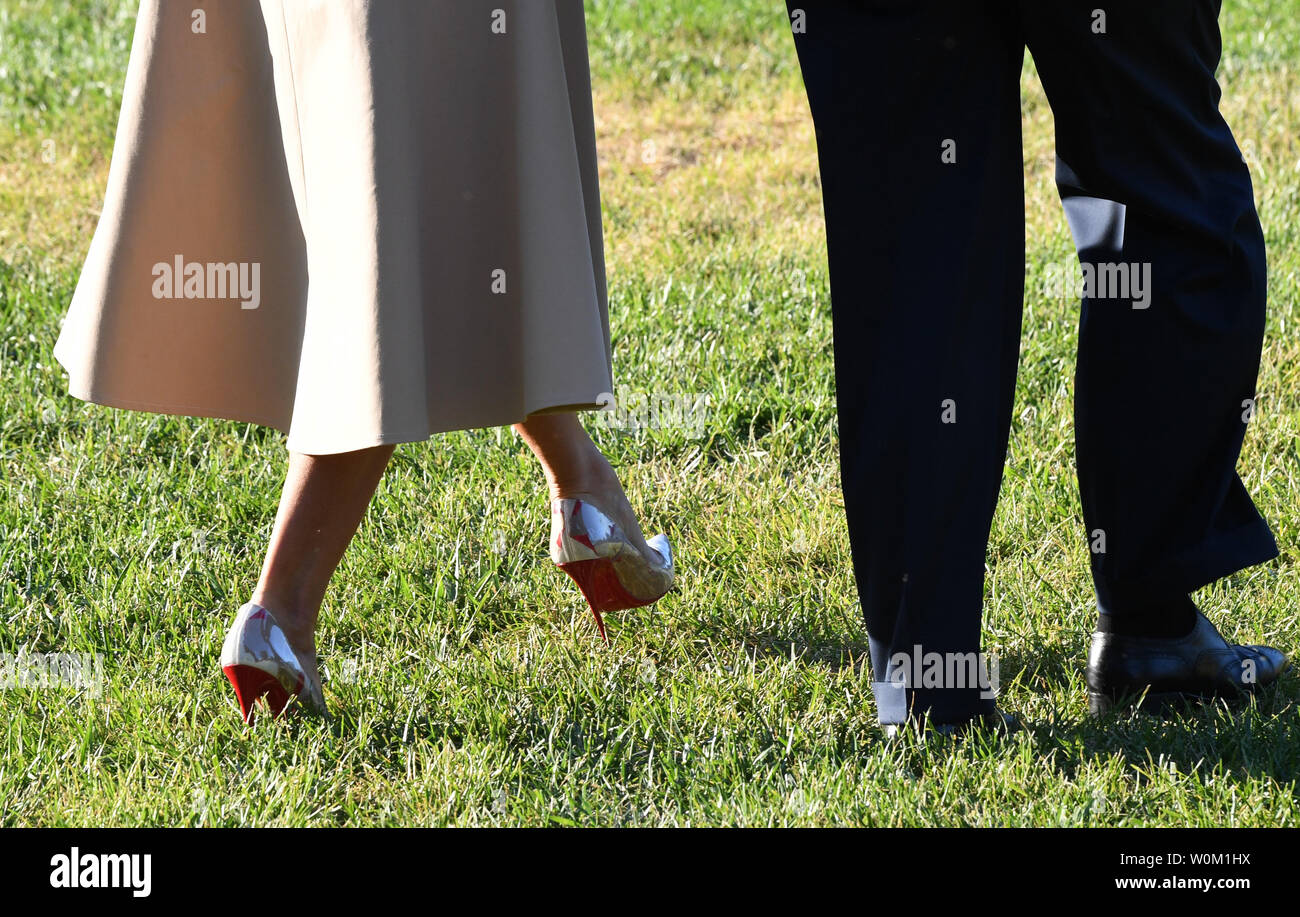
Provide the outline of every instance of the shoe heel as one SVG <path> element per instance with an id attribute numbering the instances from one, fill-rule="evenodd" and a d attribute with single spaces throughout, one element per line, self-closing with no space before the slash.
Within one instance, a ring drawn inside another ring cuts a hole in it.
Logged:
<path id="1" fill-rule="evenodd" d="M 1108 695 L 1101 693 L 1089 691 L 1088 693 L 1089 711 L 1091 716 L 1099 717 L 1108 713 L 1115 707 L 1115 702 L 1113 698 Z"/>
<path id="2" fill-rule="evenodd" d="M 601 558 L 561 563 L 559 568 L 571 577 L 587 601 L 602 641 L 608 644 L 608 639 L 600 609 L 602 607 L 610 607 L 612 600 L 616 594 L 626 594 L 609 560 Z"/>
<path id="3" fill-rule="evenodd" d="M 268 672 L 252 666 L 240 665 L 230 665 L 222 668 L 236 693 L 245 724 L 252 727 L 254 720 L 254 707 L 258 699 L 265 697 L 273 718 L 278 717 L 288 705 L 290 696 L 276 678 Z"/>

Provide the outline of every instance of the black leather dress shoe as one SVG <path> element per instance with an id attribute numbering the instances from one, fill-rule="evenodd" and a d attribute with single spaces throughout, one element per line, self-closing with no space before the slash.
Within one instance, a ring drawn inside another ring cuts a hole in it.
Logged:
<path id="1" fill-rule="evenodd" d="M 1208 619 L 1198 611 L 1196 625 L 1187 636 L 1179 638 L 1135 637 L 1097 631 L 1093 634 L 1087 670 L 1089 709 L 1096 716 L 1114 708 L 1138 705 L 1145 711 L 1155 712 L 1215 697 L 1240 698 L 1252 693 L 1257 687 L 1274 682 L 1289 663 L 1284 653 L 1272 647 L 1228 644 Z"/>
<path id="2" fill-rule="evenodd" d="M 1021 725 L 1016 717 L 999 709 L 991 713 L 983 714 L 958 723 L 934 723 L 927 718 L 923 721 L 919 720 L 912 720 L 904 724 L 885 724 L 883 728 L 886 737 L 892 739 L 911 733 L 923 739 L 934 737 L 961 738 L 977 732 L 1007 736 L 1019 730 Z"/>

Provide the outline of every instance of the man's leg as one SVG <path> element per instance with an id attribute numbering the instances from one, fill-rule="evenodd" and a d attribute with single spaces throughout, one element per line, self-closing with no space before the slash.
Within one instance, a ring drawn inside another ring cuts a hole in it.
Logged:
<path id="1" fill-rule="evenodd" d="M 882 723 L 899 723 L 928 712 L 935 723 L 959 722 L 995 709 L 973 678 L 964 688 L 916 680 L 927 654 L 978 654 L 987 540 L 1004 466 L 1016 374 L 1023 288 L 1023 198 L 1019 88 L 1023 46 L 1015 14 L 997 0 L 940 0 L 848 2 L 790 0 L 789 9 L 818 139 L 829 247 L 843 487 L 859 593 L 869 633 L 876 696 Z M 910 666 L 891 665 L 905 655 Z"/>
<path id="2" fill-rule="evenodd" d="M 1082 304 L 1076 390 L 1078 466 L 1083 512 L 1094 550 L 1092 564 L 1101 606 L 1117 620 L 1141 615 L 1145 608 L 1277 555 L 1276 544 L 1234 469 L 1253 404 L 1265 319 L 1265 252 L 1247 167 L 1219 110 L 1217 0 L 1155 0 L 1112 6 L 1105 20 L 1095 18 L 1096 3 L 1062 0 L 1051 4 L 1024 2 L 1027 38 L 1057 119 L 1058 183 L 1083 263 L 1097 265 L 1098 284 Z M 1123 281 L 1123 270 L 1108 270 L 1110 264 L 1126 266 L 1130 291 L 1101 290 L 1100 277 Z M 1170 625 L 1185 632 L 1193 622 L 1173 604 Z"/>
<path id="3" fill-rule="evenodd" d="M 1075 404 L 1078 474 L 1101 618 L 1088 676 L 1095 695 L 1117 682 L 1161 682 L 1173 694 L 1181 681 L 1210 688 L 1238 663 L 1262 682 L 1273 679 L 1283 660 L 1277 653 L 1227 651 L 1187 594 L 1211 581 L 1277 555 L 1274 540 L 1234 469 L 1254 403 L 1265 318 L 1265 253 L 1247 166 L 1218 108 L 1219 0 L 1147 0 L 1100 9 L 1092 1 L 1061 0 L 1051 3 L 1025 1 L 1022 6 L 1026 37 L 1057 119 L 1058 183 L 1082 262 L 1094 275 L 1082 302 Z M 1182 668 L 1168 666 L 1169 650 L 1139 640 L 1171 640 L 1192 638 Z M 1129 664 L 1144 653 L 1161 664 Z M 1223 661 L 1213 678 L 1207 660 Z"/>

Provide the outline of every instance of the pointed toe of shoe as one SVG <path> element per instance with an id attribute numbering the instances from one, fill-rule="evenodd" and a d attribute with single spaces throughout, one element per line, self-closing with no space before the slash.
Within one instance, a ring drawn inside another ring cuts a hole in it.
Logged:
<path id="1" fill-rule="evenodd" d="M 663 565 L 672 571 L 674 566 L 673 553 L 671 543 L 665 534 L 658 534 L 646 540 L 647 545 L 660 555 Z"/>

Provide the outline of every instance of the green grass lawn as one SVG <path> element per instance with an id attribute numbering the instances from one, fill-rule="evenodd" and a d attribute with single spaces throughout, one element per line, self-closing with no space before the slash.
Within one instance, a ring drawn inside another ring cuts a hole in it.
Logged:
<path id="1" fill-rule="evenodd" d="M 333 720 L 264 721 L 246 731 L 217 661 L 227 622 L 255 584 L 287 461 L 281 434 L 247 425 L 120 412 L 72 400 L 51 351 L 101 204 L 136 4 L 130 0 L 3 0 L 0 24 L 0 652 L 102 653 L 107 684 L 101 698 L 62 690 L 1 692 L 0 825 L 706 825 L 1297 825 L 1300 821 L 1300 685 L 1295 674 L 1249 708 L 1207 708 L 1173 720 L 1087 717 L 1082 668 L 1094 613 L 1073 465 L 1071 409 L 1077 306 L 1040 296 L 1042 266 L 1074 256 L 1052 181 L 1052 118 L 1030 63 L 1023 74 L 1029 265 L 1022 361 L 1009 463 L 988 554 L 985 645 L 1001 659 L 1002 703 L 1029 724 L 1015 739 L 936 747 L 886 743 L 876 723 L 839 493 L 827 273 L 813 136 L 782 4 L 774 0 L 592 0 L 588 4 L 619 390 L 710 397 L 704 433 L 617 430 L 593 415 L 588 426 L 618 467 L 649 531 L 669 530 L 679 551 L 680 590 L 653 607 L 613 617 L 610 647 L 600 645 L 580 594 L 547 560 L 548 513 L 541 473 L 508 429 L 455 434 L 401 447 L 324 605 L 320 645 Z M 1224 108 L 1252 165 L 1269 252 L 1271 310 L 1254 420 L 1239 468 L 1282 547 L 1282 557 L 1197 595 L 1227 636 L 1300 647 L 1300 454 L 1300 29 L 1300 0 L 1233 0 L 1225 10 Z"/>

